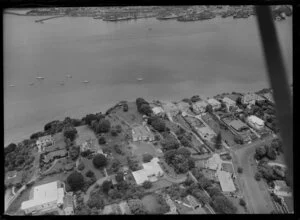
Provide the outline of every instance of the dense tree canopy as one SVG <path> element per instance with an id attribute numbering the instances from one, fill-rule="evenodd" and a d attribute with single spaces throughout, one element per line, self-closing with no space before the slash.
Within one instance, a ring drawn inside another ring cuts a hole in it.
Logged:
<path id="1" fill-rule="evenodd" d="M 267 147 L 265 146 L 260 146 L 256 148 L 255 155 L 256 159 L 260 160 L 261 159 L 266 155 L 267 151 Z"/>
<path id="2" fill-rule="evenodd" d="M 119 183 L 123 181 L 124 181 L 124 176 L 123 172 L 118 172 L 115 177 L 116 181 Z"/>
<path id="3" fill-rule="evenodd" d="M 146 181 L 143 183 L 143 187 L 146 189 L 150 189 L 152 186 L 152 182 L 148 181 Z"/>
<path id="4" fill-rule="evenodd" d="M 84 178 L 82 174 L 76 171 L 72 173 L 67 177 L 67 182 L 70 187 L 72 191 L 77 191 L 82 189 L 84 185 L 85 181 L 84 183 Z"/>
<path id="5" fill-rule="evenodd" d="M 96 121 L 97 120 L 97 116 L 93 114 L 88 114 L 88 116 L 87 114 L 85 118 L 83 118 L 83 119 L 87 125 L 91 126 L 92 121 Z"/>
<path id="6" fill-rule="evenodd" d="M 150 162 L 153 158 L 154 157 L 150 154 L 147 153 L 143 155 L 143 162 L 146 163 Z"/>
<path id="7" fill-rule="evenodd" d="M 102 185 L 102 191 L 107 194 L 111 188 L 112 186 L 112 182 L 108 180 L 105 180 Z"/>
<path id="8" fill-rule="evenodd" d="M 192 100 L 190 101 L 194 103 L 202 100 L 201 99 L 199 96 L 200 95 L 195 95 L 193 96 L 192 96 L 190 100 Z"/>
<path id="9" fill-rule="evenodd" d="M 101 119 L 103 120 L 100 120 L 98 128 L 98 133 L 106 133 L 110 131 L 111 124 L 110 124 L 109 120 L 105 119 Z"/>
<path id="10" fill-rule="evenodd" d="M 6 156 L 7 154 L 12 152 L 15 151 L 16 147 L 17 149 L 17 145 L 15 143 L 11 143 L 6 147 L 5 146 L 4 150 Z"/>
<path id="11" fill-rule="evenodd" d="M 78 157 L 80 153 L 80 147 L 78 146 L 72 146 L 69 150 L 69 155 L 72 160 L 76 160 Z"/>
<path id="12" fill-rule="evenodd" d="M 162 140 L 161 143 L 163 150 L 166 151 L 170 150 L 177 149 L 179 148 L 179 144 L 177 140 L 173 137 L 172 136 L 168 136 L 168 137 Z"/>
<path id="13" fill-rule="evenodd" d="M 148 120 L 148 122 L 153 128 L 159 132 L 162 132 L 166 130 L 166 126 L 164 121 L 160 118 L 156 116 L 152 117 L 151 116 Z"/>
<path id="14" fill-rule="evenodd" d="M 102 136 L 98 139 L 98 143 L 101 145 L 102 145 L 106 144 L 106 140 L 104 136 Z"/>
<path id="15" fill-rule="evenodd" d="M 141 200 L 137 199 L 133 199 L 128 201 L 128 205 L 130 209 L 133 214 L 147 214 L 147 211 L 143 204 Z"/>
<path id="16" fill-rule="evenodd" d="M 95 167 L 99 169 L 100 168 L 102 168 L 106 166 L 107 165 L 107 161 L 106 157 L 102 154 L 97 154 L 93 159 L 93 163 Z"/>
<path id="17" fill-rule="evenodd" d="M 74 141 L 76 137 L 78 132 L 77 131 L 75 127 L 71 126 L 67 127 L 66 127 L 63 132 L 64 136 L 72 141 Z"/>
<path id="18" fill-rule="evenodd" d="M 214 196 L 212 200 L 212 205 L 215 210 L 219 213 L 224 214 L 235 214 L 237 212 L 237 208 L 233 205 L 233 203 L 224 196 Z"/>
<path id="19" fill-rule="evenodd" d="M 212 104 L 211 106 L 210 104 L 206 106 L 206 112 L 211 113 L 213 112 L 213 109 Z"/>
<path id="20" fill-rule="evenodd" d="M 189 153 L 187 153 L 187 151 L 182 149 L 179 149 L 175 150 L 171 150 L 167 151 L 164 153 L 164 157 L 166 162 L 173 167 L 176 173 L 185 173 L 190 169 L 194 168 L 195 164 L 194 160 L 191 158 Z"/>

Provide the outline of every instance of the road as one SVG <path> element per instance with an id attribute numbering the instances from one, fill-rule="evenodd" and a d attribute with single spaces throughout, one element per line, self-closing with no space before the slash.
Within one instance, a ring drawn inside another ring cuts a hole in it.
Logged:
<path id="1" fill-rule="evenodd" d="M 256 147 L 259 146 L 270 143 L 274 137 L 268 137 L 268 138 L 254 142 L 243 147 L 233 152 L 233 158 L 236 162 L 235 165 L 243 168 L 243 174 L 239 175 L 243 191 L 244 197 L 248 206 L 250 213 L 261 214 L 268 214 L 275 209 L 267 188 L 265 184 L 260 184 L 256 181 L 254 177 L 255 173 L 255 167 L 256 165 L 253 156 L 255 152 Z M 234 168 L 237 169 L 237 167 Z"/>

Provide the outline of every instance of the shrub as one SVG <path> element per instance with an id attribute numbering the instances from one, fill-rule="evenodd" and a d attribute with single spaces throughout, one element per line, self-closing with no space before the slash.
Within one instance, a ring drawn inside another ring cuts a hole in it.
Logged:
<path id="1" fill-rule="evenodd" d="M 143 187 L 146 189 L 150 189 L 152 186 L 152 182 L 148 181 L 146 181 L 143 183 Z"/>
<path id="2" fill-rule="evenodd" d="M 119 183 L 123 181 L 124 181 L 124 176 L 123 172 L 118 172 L 115 177 L 116 181 Z"/>
<path id="3" fill-rule="evenodd" d="M 82 171 L 85 167 L 84 163 L 80 163 L 78 166 L 78 170 Z"/>
<path id="4" fill-rule="evenodd" d="M 76 172 L 71 173 L 67 178 L 67 183 L 70 187 L 72 191 L 76 191 L 82 189 L 84 185 L 84 178 L 82 174 L 78 172 L 74 171 Z"/>
<path id="5" fill-rule="evenodd" d="M 111 134 L 114 138 L 115 137 L 118 135 L 118 132 L 114 129 L 111 130 Z"/>
<path id="6" fill-rule="evenodd" d="M 102 191 L 107 194 L 109 190 L 110 190 L 112 186 L 112 182 L 107 180 L 103 182 L 102 187 Z"/>
<path id="7" fill-rule="evenodd" d="M 105 137 L 101 136 L 98 141 L 99 144 L 102 145 L 106 144 L 106 140 Z"/>
<path id="8" fill-rule="evenodd" d="M 143 157 L 143 162 L 145 163 L 150 162 L 153 158 L 154 157 L 150 154 L 144 154 Z"/>
<path id="9" fill-rule="evenodd" d="M 90 170 L 88 170 L 85 175 L 86 177 L 93 178 L 91 177 L 95 176 L 94 172 L 93 172 Z"/>
<path id="10" fill-rule="evenodd" d="M 123 111 L 126 112 L 128 111 L 128 104 L 124 104 L 123 107 Z"/>
<path id="11" fill-rule="evenodd" d="M 232 202 L 222 195 L 218 196 L 213 197 L 212 203 L 213 207 L 218 213 L 225 214 L 235 214 L 237 212 L 237 208 L 232 204 Z"/>
<path id="12" fill-rule="evenodd" d="M 81 156 L 84 157 L 86 157 L 92 154 L 93 153 L 89 148 L 88 150 L 81 152 Z"/>
<path id="13" fill-rule="evenodd" d="M 71 126 L 70 126 L 66 128 L 65 128 L 63 132 L 65 138 L 68 138 L 72 141 L 74 141 L 78 132 L 77 132 L 76 128 L 75 128 Z"/>
<path id="14" fill-rule="evenodd" d="M 120 125 L 116 125 L 115 130 L 116 128 L 117 133 L 121 133 L 122 131 L 122 127 Z"/>
<path id="15" fill-rule="evenodd" d="M 242 172 L 243 174 L 243 168 L 239 167 L 238 166 L 237 172 L 241 174 Z"/>
<path id="16" fill-rule="evenodd" d="M 93 159 L 93 163 L 95 167 L 99 169 L 100 168 L 102 168 L 106 166 L 107 165 L 107 161 L 106 157 L 102 154 L 97 154 Z"/>
<path id="17" fill-rule="evenodd" d="M 244 199 L 241 198 L 239 201 L 239 204 L 244 207 L 246 206 L 246 201 L 245 203 Z"/>
<path id="18" fill-rule="evenodd" d="M 261 179 L 261 174 L 257 172 L 255 175 L 255 177 L 256 181 L 260 181 Z"/>
<path id="19" fill-rule="evenodd" d="M 117 154 L 121 154 L 122 156 L 123 152 L 120 147 L 120 145 L 116 144 L 114 145 L 114 149 Z"/>
<path id="20" fill-rule="evenodd" d="M 106 133 L 110 131 L 110 129 L 111 125 L 109 121 L 105 119 L 102 119 L 99 123 L 98 129 L 98 133 Z"/>

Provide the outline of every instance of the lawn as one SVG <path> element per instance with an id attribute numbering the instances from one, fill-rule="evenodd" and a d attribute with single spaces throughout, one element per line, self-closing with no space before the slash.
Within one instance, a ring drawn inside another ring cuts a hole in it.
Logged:
<path id="1" fill-rule="evenodd" d="M 59 132 L 61 133 L 58 133 L 53 136 L 55 143 L 55 145 L 61 149 L 65 148 L 66 146 L 66 142 L 65 144 L 63 132 Z"/>
<path id="2" fill-rule="evenodd" d="M 123 107 L 117 107 L 114 112 L 116 114 L 126 121 L 128 123 L 132 125 L 135 124 L 142 124 L 143 119 L 141 114 L 138 112 L 137 107 L 135 102 L 128 102 L 128 111 L 126 112 L 123 111 Z"/>
<path id="3" fill-rule="evenodd" d="M 77 145 L 81 145 L 82 144 L 88 140 L 93 139 L 91 140 L 95 140 L 96 147 L 97 146 L 99 146 L 97 138 L 93 130 L 90 129 L 87 125 L 83 125 L 83 126 L 76 127 L 77 131 L 78 131 L 78 135 L 76 139 L 76 143 Z"/>
<path id="4" fill-rule="evenodd" d="M 84 170 L 80 171 L 85 177 L 85 173 L 89 170 L 92 170 L 90 171 L 94 172 L 95 176 L 96 176 L 97 180 L 104 177 L 105 176 L 101 173 L 104 173 L 100 170 L 94 167 L 92 160 L 90 160 L 86 158 L 81 158 L 82 163 L 83 162 L 85 166 Z"/>
<path id="5" fill-rule="evenodd" d="M 29 200 L 30 190 L 31 192 L 32 187 L 30 187 L 26 189 L 11 203 L 11 204 L 7 210 L 6 213 L 11 214 L 12 214 L 20 210 L 22 202 Z"/>
<path id="6" fill-rule="evenodd" d="M 133 153 L 142 159 L 143 154 L 150 154 L 154 157 L 158 156 L 157 155 L 157 152 L 155 148 L 151 143 L 143 142 L 136 142 L 131 144 Z"/>
<path id="7" fill-rule="evenodd" d="M 220 132 L 222 137 L 225 142 L 226 143 L 231 147 L 236 145 L 235 141 L 234 140 L 234 136 L 229 130 L 225 129 L 220 126 L 219 122 L 215 121 L 210 114 L 206 114 L 202 116 L 202 118 L 211 129 L 217 134 Z"/>
<path id="8" fill-rule="evenodd" d="M 157 214 L 160 206 L 157 201 L 155 196 L 150 194 L 151 195 L 146 195 L 146 196 L 142 198 L 142 202 L 147 210 L 150 214 Z"/>

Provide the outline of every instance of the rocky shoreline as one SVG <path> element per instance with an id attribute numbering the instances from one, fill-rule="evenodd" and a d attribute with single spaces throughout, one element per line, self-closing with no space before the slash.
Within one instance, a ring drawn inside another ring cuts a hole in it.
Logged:
<path id="1" fill-rule="evenodd" d="M 26 15 L 31 16 L 55 16 L 62 15 L 74 17 L 92 17 L 96 19 L 101 19 L 112 22 L 152 17 L 155 17 L 159 20 L 176 19 L 177 21 L 184 22 L 205 20 L 212 19 L 218 16 L 223 18 L 232 17 L 235 19 L 246 18 L 250 16 L 255 16 L 254 6 L 245 6 L 175 6 L 171 7 L 169 6 L 165 7 L 155 6 L 133 7 L 103 7 L 57 8 L 47 8 L 33 9 L 27 12 Z M 274 20 L 284 20 L 286 16 L 290 16 L 293 14 L 291 6 L 286 5 L 282 5 L 278 6 L 271 6 L 272 15 Z"/>

